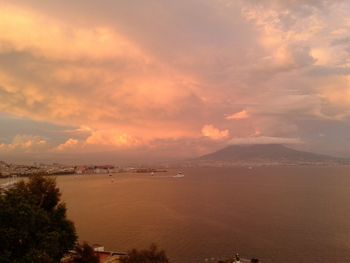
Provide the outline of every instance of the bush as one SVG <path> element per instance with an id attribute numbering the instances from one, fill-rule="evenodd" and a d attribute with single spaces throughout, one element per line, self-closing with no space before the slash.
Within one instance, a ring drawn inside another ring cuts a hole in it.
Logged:
<path id="1" fill-rule="evenodd" d="M 158 250 L 157 246 L 153 244 L 152 244 L 149 249 L 139 250 L 134 249 L 130 251 L 129 251 L 127 255 L 122 257 L 120 261 L 122 263 L 168 263 L 169 261 L 166 255 L 164 250 Z"/>
<path id="2" fill-rule="evenodd" d="M 99 263 L 99 260 L 97 255 L 96 257 L 94 250 L 91 246 L 86 243 L 82 243 L 84 244 L 77 244 L 74 249 L 74 255 L 72 255 L 70 260 L 67 262 L 72 263 Z"/>

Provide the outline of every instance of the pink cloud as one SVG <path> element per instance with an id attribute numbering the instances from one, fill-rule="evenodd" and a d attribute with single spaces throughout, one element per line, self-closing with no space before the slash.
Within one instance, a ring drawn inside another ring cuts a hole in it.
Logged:
<path id="1" fill-rule="evenodd" d="M 200 130 L 203 146 L 207 140 L 218 145 L 231 137 L 229 131 L 235 131 L 235 136 L 242 136 L 241 141 L 256 141 L 291 142 L 303 134 L 307 134 L 320 127 L 319 123 L 305 131 L 303 121 L 314 122 L 331 121 L 346 122 L 350 115 L 350 106 L 348 67 L 348 17 L 349 3 L 337 1 L 337 5 L 329 4 L 327 9 L 320 9 L 325 1 L 279 1 L 209 1 L 205 6 L 191 0 L 181 3 L 157 2 L 152 10 L 127 3 L 108 1 L 97 2 L 91 1 L 84 7 L 69 1 L 59 4 L 48 2 L 44 4 L 14 0 L 0 5 L 0 112 L 35 120 L 71 127 L 89 127 L 76 130 L 76 134 L 67 134 L 63 143 L 51 146 L 62 151 L 94 149 L 132 149 L 144 146 L 160 147 L 153 141 L 162 140 L 177 143 L 195 141 Z M 34 148 L 40 141 L 28 138 L 0 146 L 1 150 Z M 189 11 L 185 17 L 180 12 L 184 7 Z M 300 12 L 299 5 L 307 11 L 308 15 Z M 182 23 L 186 24 L 182 31 L 177 29 Z M 233 109 L 242 109 L 237 112 L 229 112 Z"/>
<path id="2" fill-rule="evenodd" d="M 207 137 L 213 140 L 220 140 L 228 138 L 229 134 L 229 130 L 225 129 L 226 130 L 220 130 L 212 125 L 206 125 L 202 128 L 201 132 L 204 137 Z"/>
<path id="3" fill-rule="evenodd" d="M 86 145 L 106 146 L 115 147 L 134 147 L 141 144 L 140 140 L 132 136 L 125 133 L 120 133 L 119 131 L 113 130 L 100 130 L 98 131 L 93 131 L 91 135 L 85 141 Z"/>
<path id="4" fill-rule="evenodd" d="M 65 142 L 64 143 L 57 146 L 57 150 L 60 151 L 67 151 L 76 149 L 79 144 L 79 141 L 75 139 L 71 138 L 69 139 Z"/>
<path id="5" fill-rule="evenodd" d="M 46 140 L 38 136 L 26 135 L 16 135 L 13 139 L 11 143 L 0 143 L 0 151 L 7 152 L 29 152 L 46 151 L 48 148 L 48 144 Z"/>
<path id="6" fill-rule="evenodd" d="M 250 117 L 250 115 L 247 110 L 243 110 L 232 114 L 225 117 L 225 119 L 230 120 L 239 120 L 246 119 Z"/>

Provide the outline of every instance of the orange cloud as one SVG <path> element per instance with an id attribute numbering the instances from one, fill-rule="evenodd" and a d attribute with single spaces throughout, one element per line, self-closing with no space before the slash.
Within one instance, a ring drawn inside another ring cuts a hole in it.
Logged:
<path id="1" fill-rule="evenodd" d="M 79 144 L 79 141 L 75 139 L 69 138 L 71 139 L 69 139 L 65 142 L 64 143 L 57 146 L 57 150 L 60 151 L 72 150 L 76 148 Z"/>
<path id="2" fill-rule="evenodd" d="M 0 42 L 7 43 L 7 45 L 0 45 L 0 52 L 5 52 L 9 50 L 22 51 L 29 51 L 33 54 L 53 59 L 83 59 L 81 58 L 95 59 L 132 56 L 130 57 L 141 57 L 147 60 L 139 49 L 134 45 L 107 26 L 83 27 L 73 26 L 28 9 L 21 8 L 7 4 L 0 4 Z"/>
<path id="3" fill-rule="evenodd" d="M 327 12 L 318 12 L 318 4 L 309 9 L 308 15 L 293 8 L 296 1 L 237 1 L 228 7 L 220 0 L 194 9 L 194 2 L 182 3 L 179 9 L 164 2 L 151 11 L 111 1 L 99 3 L 91 1 L 83 13 L 69 2 L 62 4 L 62 13 L 55 9 L 53 4 L 38 5 L 33 2 L 3 1 L 0 6 L 0 112 L 48 123 L 80 128 L 64 135 L 65 142 L 51 147 L 53 151 L 138 148 L 141 144 L 157 146 L 159 141 L 181 143 L 187 140 L 214 145 L 224 144 L 230 136 L 229 130 L 234 130 L 237 136 L 263 137 L 260 134 L 294 138 L 303 130 L 299 120 L 306 116 L 311 120 L 328 118 L 345 121 L 349 114 L 350 97 L 348 81 L 345 76 L 348 72 L 347 8 L 331 6 Z M 44 144 L 37 140 L 29 138 L 0 145 L 1 150 L 34 148 Z M 186 20 L 190 26 L 178 31 L 177 25 L 183 22 L 182 16 L 175 14 L 185 6 L 188 13 Z M 241 107 L 248 104 L 249 110 L 244 109 L 226 116 L 227 109 Z M 331 72 L 323 76 L 317 75 L 320 69 Z M 157 16 L 158 11 L 160 20 L 148 19 Z M 198 18 L 200 11 L 207 15 Z M 98 8 L 97 12 L 84 12 Z M 219 129 L 222 125 L 227 125 L 227 129 Z M 253 133 L 254 126 L 261 129 Z M 253 119 L 252 112 L 259 112 Z M 113 12 L 103 12 L 108 8 Z M 199 130 L 202 136 L 198 138 Z"/>
<path id="4" fill-rule="evenodd" d="M 246 119 L 250 117 L 250 114 L 245 110 L 243 110 L 232 114 L 228 116 L 226 116 L 226 119 L 229 120 L 239 120 Z"/>
<path id="5" fill-rule="evenodd" d="M 47 121 L 59 124 L 78 126 L 89 126 L 96 131 L 87 142 L 94 145 L 108 141 L 115 145 L 135 144 L 135 138 L 147 135 L 147 140 L 160 136 L 180 137 L 189 134 L 191 129 L 182 129 L 177 120 L 169 120 L 182 109 L 181 102 L 193 97 L 196 81 L 189 74 L 185 74 L 167 66 L 140 49 L 136 44 L 106 25 L 91 25 L 85 27 L 69 24 L 35 11 L 5 4 L 0 4 L 0 53 L 13 52 L 32 56 L 30 62 L 24 61 L 20 65 L 26 69 L 25 78 L 18 77 L 16 70 L 0 72 L 0 92 L 4 95 L 0 99 L 0 111 L 37 120 Z M 114 132 L 100 132 L 100 130 L 126 130 L 115 138 Z M 142 119 L 147 119 L 147 125 L 142 124 Z M 169 122 L 165 127 L 164 121 Z"/>
<path id="6" fill-rule="evenodd" d="M 223 130 L 220 130 L 212 125 L 206 125 L 202 128 L 201 132 L 204 137 L 207 137 L 214 140 L 220 140 L 225 139 L 229 136 L 229 132 L 227 129 Z"/>
<path id="7" fill-rule="evenodd" d="M 125 133 L 121 133 L 117 131 L 113 130 L 101 130 L 97 131 L 94 131 L 85 141 L 86 145 L 106 146 L 115 147 L 133 147 L 138 145 L 142 142 L 140 140 Z"/>
<path id="8" fill-rule="evenodd" d="M 320 94 L 321 97 L 326 100 L 333 104 L 341 106 L 349 106 L 350 104 L 350 76 L 349 78 L 348 76 L 341 79 L 335 79 L 329 84 L 325 87 L 322 90 Z"/>
<path id="9" fill-rule="evenodd" d="M 17 151 L 28 152 L 43 151 L 41 150 L 47 149 L 48 145 L 46 140 L 38 136 L 22 135 L 17 135 L 13 138 L 12 142 L 7 144 L 3 143 L 0 144 L 0 151 L 9 152 Z"/>

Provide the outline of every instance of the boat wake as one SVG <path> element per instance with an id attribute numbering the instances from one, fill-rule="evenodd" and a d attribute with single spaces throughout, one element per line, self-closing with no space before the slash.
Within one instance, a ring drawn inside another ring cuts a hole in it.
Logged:
<path id="1" fill-rule="evenodd" d="M 181 172 L 178 173 L 174 176 L 172 177 L 176 178 L 180 178 L 184 177 L 184 174 Z"/>

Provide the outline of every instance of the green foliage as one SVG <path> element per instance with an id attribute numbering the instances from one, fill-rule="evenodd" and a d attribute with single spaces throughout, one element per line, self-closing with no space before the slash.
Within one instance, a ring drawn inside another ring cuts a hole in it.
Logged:
<path id="1" fill-rule="evenodd" d="M 75 247 L 75 254 L 71 256 L 71 258 L 69 261 L 69 263 L 99 263 L 99 260 L 94 251 L 93 248 L 86 243 L 82 243 L 84 244 L 77 244 Z"/>
<path id="2" fill-rule="evenodd" d="M 17 183 L 15 187 L 2 193 L 0 197 L 0 263 L 54 263 L 59 262 L 63 255 L 69 250 L 73 248 L 77 238 L 73 223 L 66 218 L 66 208 L 64 204 L 60 202 L 60 195 L 61 195 L 54 179 L 48 178 L 41 176 L 32 176 L 27 183 L 22 181 Z"/>
<path id="3" fill-rule="evenodd" d="M 123 263 L 168 263 L 169 261 L 166 255 L 164 250 L 158 250 L 157 246 L 153 244 L 152 244 L 149 249 L 139 250 L 134 249 L 130 251 L 129 251 L 127 255 L 121 258 L 120 262 Z"/>

